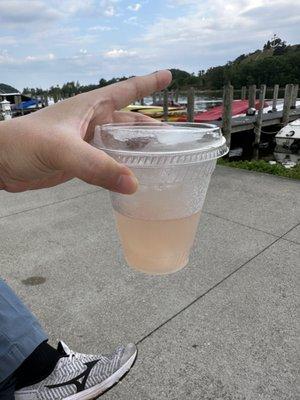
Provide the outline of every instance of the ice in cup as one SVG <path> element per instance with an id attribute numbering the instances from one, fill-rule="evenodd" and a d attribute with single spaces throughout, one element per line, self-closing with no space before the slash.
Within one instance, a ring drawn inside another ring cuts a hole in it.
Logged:
<path id="1" fill-rule="evenodd" d="M 211 175 L 215 167 L 217 158 L 225 155 L 228 151 L 225 140 L 219 128 L 213 125 L 190 123 L 169 123 L 151 122 L 149 123 L 130 123 L 108 124 L 96 127 L 93 145 L 102 150 L 119 162 L 126 165 L 133 171 L 139 182 L 139 187 L 136 193 L 132 195 L 127 195 L 111 192 L 111 199 L 116 218 L 117 225 L 126 261 L 131 267 L 149 274 L 167 274 L 182 269 L 189 262 L 189 255 L 194 241 L 201 212 Z"/>

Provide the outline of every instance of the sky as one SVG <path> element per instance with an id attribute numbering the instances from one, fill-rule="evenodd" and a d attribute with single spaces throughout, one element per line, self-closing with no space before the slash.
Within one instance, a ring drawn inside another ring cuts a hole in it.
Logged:
<path id="1" fill-rule="evenodd" d="M 109 79 L 113 77 L 139 75 L 152 72 L 162 68 L 177 68 L 196 73 L 200 70 L 225 63 L 244 53 L 248 53 L 262 47 L 265 42 L 275 33 L 290 44 L 300 43 L 300 1 L 290 0 L 117 0 L 0 0 L 0 82 L 12 85 L 20 90 L 26 87 L 40 87 L 45 88 L 70 81 L 78 81 L 82 84 L 96 83 L 102 78 Z"/>

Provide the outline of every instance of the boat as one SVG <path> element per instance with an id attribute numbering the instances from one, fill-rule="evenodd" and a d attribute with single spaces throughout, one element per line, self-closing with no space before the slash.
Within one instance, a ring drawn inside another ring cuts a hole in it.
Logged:
<path id="1" fill-rule="evenodd" d="M 222 119 L 223 111 L 223 105 L 214 107 L 207 111 L 195 114 L 194 122 L 198 123 L 203 122 L 217 121 Z M 234 100 L 232 104 L 232 116 L 239 115 L 248 111 L 249 105 L 248 100 Z M 183 116 L 178 119 L 178 122 L 187 122 L 187 116 Z M 256 110 L 260 109 L 259 108 L 259 100 L 256 100 L 255 105 Z M 263 107 L 268 107 L 269 105 L 266 101 Z"/>
<path id="2" fill-rule="evenodd" d="M 163 119 L 164 113 L 163 107 L 155 105 L 130 105 L 125 108 L 121 111 L 125 111 L 138 112 L 145 115 L 156 119 L 161 120 Z M 181 116 L 186 113 L 186 107 L 182 106 L 170 106 L 172 107 L 168 107 L 168 120 L 171 121 L 175 121 Z"/>
<path id="3" fill-rule="evenodd" d="M 274 152 L 274 156 L 277 162 L 281 163 L 288 168 L 300 163 L 300 119 L 298 119 L 292 122 L 291 122 L 284 127 L 277 133 L 275 137 L 276 145 Z"/>
<path id="4" fill-rule="evenodd" d="M 277 101 L 276 110 L 273 110 L 273 108 L 272 104 L 268 103 L 270 104 L 264 106 L 263 113 L 266 114 L 273 113 L 279 111 L 283 111 L 284 101 L 281 99 Z M 232 117 L 234 118 L 241 117 L 246 117 L 247 115 L 245 111 L 244 113 L 238 114 Z M 295 107 L 300 107 L 300 102 L 298 99 L 295 104 Z"/>
<path id="5" fill-rule="evenodd" d="M 23 101 L 17 105 L 15 106 L 15 110 L 27 110 L 39 108 L 39 101 L 36 99 L 28 99 L 30 100 Z"/>

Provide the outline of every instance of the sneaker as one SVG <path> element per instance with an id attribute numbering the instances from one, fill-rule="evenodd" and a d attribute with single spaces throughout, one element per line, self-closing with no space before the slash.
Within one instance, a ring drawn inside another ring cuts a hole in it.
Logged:
<path id="1" fill-rule="evenodd" d="M 111 355 L 87 355 L 71 351 L 67 345 L 61 341 L 58 345 L 58 350 L 62 355 L 51 374 L 45 379 L 36 384 L 15 391 L 15 400 L 84 400 L 93 399 L 102 394 L 109 388 L 119 381 L 122 376 L 130 369 L 133 364 L 137 354 L 136 346 L 133 344 L 117 347 Z"/>

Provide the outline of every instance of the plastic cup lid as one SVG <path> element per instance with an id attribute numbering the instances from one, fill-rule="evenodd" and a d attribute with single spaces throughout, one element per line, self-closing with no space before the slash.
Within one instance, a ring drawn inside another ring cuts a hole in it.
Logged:
<path id="1" fill-rule="evenodd" d="M 104 151 L 118 161 L 132 167 L 136 166 L 141 167 L 156 167 L 159 165 L 168 165 L 193 164 L 221 157 L 228 152 L 225 139 L 221 132 L 220 128 L 214 125 L 207 124 L 187 123 L 180 123 L 144 122 L 142 123 L 125 123 L 107 124 L 96 127 L 94 137 L 92 144 L 96 147 Z"/>

